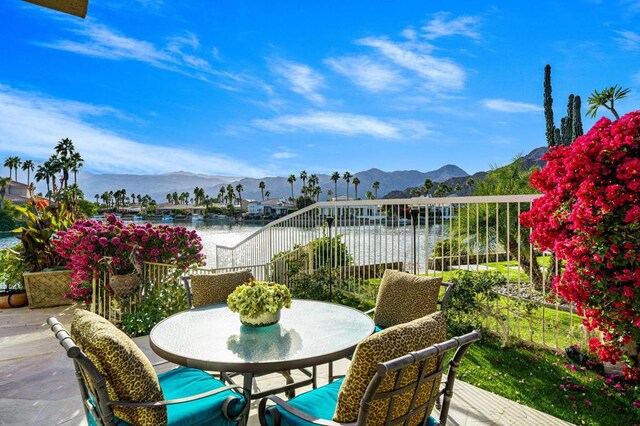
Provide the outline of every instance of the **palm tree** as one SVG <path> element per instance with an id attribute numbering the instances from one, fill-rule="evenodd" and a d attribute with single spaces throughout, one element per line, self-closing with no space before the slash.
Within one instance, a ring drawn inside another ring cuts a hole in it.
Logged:
<path id="1" fill-rule="evenodd" d="M 331 201 L 331 199 L 333 195 L 333 190 L 329 189 L 328 189 L 326 193 L 327 195 L 327 200 L 330 201 Z"/>
<path id="2" fill-rule="evenodd" d="M 228 203 L 229 205 L 233 205 L 233 200 L 235 196 L 233 186 L 230 184 L 228 184 L 226 190 Z"/>
<path id="3" fill-rule="evenodd" d="M 11 179 L 12 178 L 9 177 L 5 178 L 0 178 L 0 211 L 4 210 L 4 199 L 6 191 L 6 187 L 11 183 Z"/>
<path id="4" fill-rule="evenodd" d="M 166 199 L 168 203 L 171 203 L 173 199 L 172 195 L 173 194 L 169 193 L 166 195 Z"/>
<path id="5" fill-rule="evenodd" d="M 271 194 L 270 191 L 266 191 L 265 194 L 265 196 L 267 197 L 267 201 L 268 200 Z"/>
<path id="6" fill-rule="evenodd" d="M 73 172 L 74 176 L 74 185 L 77 185 L 77 174 L 80 168 L 84 167 L 84 160 L 78 152 L 74 152 L 71 154 L 70 161 L 70 170 Z"/>
<path id="7" fill-rule="evenodd" d="M 476 180 L 472 177 L 471 177 L 467 179 L 466 184 L 467 186 L 472 187 L 476 184 Z"/>
<path id="8" fill-rule="evenodd" d="M 358 185 L 360 184 L 360 180 L 357 176 L 353 178 L 353 183 L 355 190 L 355 198 L 357 201 L 358 197 L 357 193 Z"/>
<path id="9" fill-rule="evenodd" d="M 335 191 L 335 195 L 337 198 L 338 194 L 337 183 L 340 178 L 340 173 L 336 171 L 334 172 L 333 172 L 330 178 L 330 180 L 334 182 Z"/>
<path id="10" fill-rule="evenodd" d="M 367 191 L 365 195 L 367 199 L 371 200 L 375 199 L 374 196 L 374 195 L 371 191 Z"/>
<path id="11" fill-rule="evenodd" d="M 27 172 L 27 184 L 29 185 L 31 184 L 30 173 L 34 171 L 35 170 L 35 166 L 32 160 L 25 160 L 22 165 L 22 170 Z"/>
<path id="12" fill-rule="evenodd" d="M 20 165 L 22 163 L 20 158 L 16 156 L 12 156 L 5 159 L 4 166 L 8 168 L 10 173 L 9 174 L 9 178 L 11 178 L 12 172 L 15 168 L 15 179 L 13 180 L 17 181 L 17 172 Z"/>
<path id="13" fill-rule="evenodd" d="M 380 185 L 379 181 L 374 181 L 372 184 L 372 188 L 374 191 L 374 196 L 376 200 L 378 197 L 378 193 L 379 185 Z"/>
<path id="14" fill-rule="evenodd" d="M 242 199 L 241 194 L 243 190 L 243 188 L 242 184 L 237 184 L 235 188 L 236 191 L 238 195 L 238 198 L 239 204 L 242 210 Z"/>
<path id="15" fill-rule="evenodd" d="M 225 200 L 225 187 L 223 186 L 221 186 L 219 190 L 218 197 L 218 202 L 221 203 Z"/>
<path id="16" fill-rule="evenodd" d="M 296 178 L 295 174 L 290 174 L 287 180 L 287 181 L 291 186 L 291 198 L 293 201 L 294 197 L 294 190 L 293 185 L 296 180 Z"/>
<path id="17" fill-rule="evenodd" d="M 625 98 L 630 91 L 630 89 L 624 89 L 615 85 L 615 86 L 603 89 L 601 92 L 596 91 L 587 99 L 590 106 L 585 115 L 595 118 L 598 109 L 601 105 L 612 112 L 612 113 L 617 121 L 620 117 L 614 107 L 614 101 Z"/>
<path id="18" fill-rule="evenodd" d="M 99 203 L 100 195 L 96 193 L 94 196 L 95 200 L 96 200 L 96 204 L 99 205 Z"/>
<path id="19" fill-rule="evenodd" d="M 304 171 L 305 170 L 301 171 L 299 176 L 302 181 L 302 186 L 304 187 L 306 185 L 307 173 L 308 172 Z"/>
<path id="20" fill-rule="evenodd" d="M 75 149 L 72 141 L 68 138 L 64 138 L 59 141 L 55 148 L 55 151 L 59 158 L 61 169 L 63 173 L 63 178 L 65 190 L 68 185 L 69 176 L 69 172 L 73 167 L 73 160 L 72 158 L 75 153 Z"/>
<path id="21" fill-rule="evenodd" d="M 461 191 L 462 187 L 460 184 L 456 184 L 454 188 L 454 190 L 457 194 L 458 193 Z"/>
<path id="22" fill-rule="evenodd" d="M 432 180 L 427 178 L 424 182 L 423 185 L 424 191 L 424 195 L 428 197 L 432 188 L 434 184 Z"/>
<path id="23" fill-rule="evenodd" d="M 437 197 L 443 197 L 449 193 L 451 192 L 451 188 L 447 185 L 443 183 L 440 183 L 437 188 L 434 194 Z"/>
<path id="24" fill-rule="evenodd" d="M 319 202 L 319 198 L 322 192 L 322 188 L 319 186 L 314 186 L 312 190 L 312 194 L 316 200 L 316 202 Z"/>
<path id="25" fill-rule="evenodd" d="M 104 203 L 106 208 L 109 209 L 110 201 L 110 196 L 109 192 L 105 191 L 100 197 L 103 201 Z"/>
<path id="26" fill-rule="evenodd" d="M 352 175 L 347 171 L 345 171 L 342 177 L 346 182 L 346 187 L 347 191 L 346 192 L 347 200 L 349 200 L 349 186 Z"/>
<path id="27" fill-rule="evenodd" d="M 264 181 L 260 181 L 258 186 L 261 191 L 262 199 L 263 202 L 264 200 L 265 195 L 264 191 L 266 186 Z M 306 179 L 306 176 L 305 177 Z"/>

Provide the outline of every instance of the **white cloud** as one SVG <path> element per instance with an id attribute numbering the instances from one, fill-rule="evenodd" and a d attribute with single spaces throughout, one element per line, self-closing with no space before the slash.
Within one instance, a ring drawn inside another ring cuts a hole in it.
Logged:
<path id="1" fill-rule="evenodd" d="M 324 86 L 324 79 L 320 74 L 307 65 L 290 61 L 278 60 L 272 63 L 271 67 L 273 71 L 286 79 L 290 85 L 290 90 L 303 96 L 312 102 L 320 105 L 324 104 L 325 100 L 323 96 L 317 92 Z"/>
<path id="2" fill-rule="evenodd" d="M 329 112 L 312 112 L 304 115 L 287 115 L 268 120 L 254 120 L 253 125 L 260 128 L 279 133 L 301 131 L 336 134 L 351 136 L 367 136 L 386 139 L 416 138 L 429 133 L 423 123 L 407 120 L 389 120 L 385 121 L 374 117 L 353 114 Z"/>
<path id="3" fill-rule="evenodd" d="M 501 112 L 514 113 L 528 113 L 539 112 L 543 111 L 543 108 L 537 105 L 527 103 L 519 102 L 509 101 L 502 99 L 486 99 L 482 101 L 484 108 L 492 110 Z"/>
<path id="4" fill-rule="evenodd" d="M 64 39 L 47 42 L 35 42 L 40 46 L 79 54 L 109 60 L 131 60 L 141 62 L 159 68 L 180 73 L 187 76 L 216 84 L 220 87 L 227 90 L 237 90 L 236 85 L 245 79 L 240 76 L 214 69 L 208 61 L 196 54 L 200 47 L 199 39 L 195 34 L 187 32 L 182 35 L 170 37 L 164 47 L 158 47 L 154 43 L 129 37 L 94 21 L 89 21 L 74 29 L 70 30 L 74 35 L 71 39 Z M 213 56 L 218 53 L 214 50 Z"/>
<path id="5" fill-rule="evenodd" d="M 445 12 L 440 12 L 435 14 L 433 19 L 428 22 L 422 29 L 424 32 L 424 37 L 429 40 L 433 40 L 441 37 L 455 35 L 461 35 L 475 39 L 479 39 L 481 34 L 476 30 L 481 20 L 477 17 L 471 16 L 461 16 L 456 18 L 448 19 L 449 14 Z"/>
<path id="6" fill-rule="evenodd" d="M 359 40 L 355 43 L 377 49 L 380 54 L 393 63 L 415 73 L 425 81 L 425 87 L 433 91 L 459 90 L 464 87 L 465 76 L 465 72 L 459 65 L 448 59 L 435 57 L 431 54 L 432 46 L 427 44 L 403 43 L 396 43 L 384 38 L 368 37 Z"/>
<path id="7" fill-rule="evenodd" d="M 282 152 L 277 152 L 272 154 L 271 157 L 275 159 L 288 159 L 298 157 L 298 154 L 290 152 L 284 151 Z"/>
<path id="8" fill-rule="evenodd" d="M 404 80 L 399 72 L 384 64 L 378 63 L 366 56 L 349 56 L 351 57 L 330 58 L 324 61 L 336 71 L 348 77 L 356 84 L 368 90 L 375 92 L 397 90 L 399 85 L 404 84 Z"/>
<path id="9" fill-rule="evenodd" d="M 614 39 L 622 49 L 627 50 L 633 51 L 640 50 L 640 35 L 636 33 L 629 31 L 615 31 L 619 36 Z"/>
<path id="10" fill-rule="evenodd" d="M 59 139 L 69 136 L 85 160 L 87 170 L 103 173 L 163 173 L 176 171 L 178 166 L 189 167 L 189 172 L 228 175 L 264 176 L 264 171 L 249 166 L 243 162 L 224 155 L 192 151 L 140 143 L 89 123 L 85 116 L 100 116 L 109 115 L 117 117 L 123 115 L 111 108 L 52 98 L 35 93 L 19 91 L 7 86 L 0 85 L 0 151 L 9 152 L 38 161 L 44 161 L 52 154 L 53 148 Z"/>

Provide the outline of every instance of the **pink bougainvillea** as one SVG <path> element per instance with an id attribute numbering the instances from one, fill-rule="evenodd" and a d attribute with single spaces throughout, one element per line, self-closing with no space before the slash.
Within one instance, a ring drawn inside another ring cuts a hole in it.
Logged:
<path id="1" fill-rule="evenodd" d="M 532 174 L 530 183 L 545 194 L 535 200 L 530 211 L 521 215 L 522 224 L 532 228 L 532 239 L 540 249 L 553 251 L 564 263 L 564 272 L 554 280 L 554 291 L 566 300 L 575 304 L 588 330 L 600 329 L 603 339 L 591 339 L 590 347 L 603 361 L 618 362 L 622 357 L 621 347 L 630 342 L 640 342 L 640 110 L 628 114 L 613 123 L 607 118 L 600 119 L 587 134 L 579 138 L 571 146 L 552 148 L 543 158 L 548 162 L 543 169 Z M 631 374 L 637 373 L 637 367 L 632 360 L 627 371 Z"/>
<path id="2" fill-rule="evenodd" d="M 68 297 L 78 301 L 88 301 L 91 296 L 91 282 L 94 272 L 106 272 L 112 274 L 122 274 L 134 272 L 134 264 L 141 265 L 145 262 L 154 262 L 174 265 L 183 270 L 193 265 L 203 265 L 205 256 L 201 253 L 203 247 L 200 238 L 195 231 L 178 226 L 159 225 L 155 226 L 149 223 L 142 225 L 132 223 L 126 224 L 110 214 L 105 222 L 92 220 L 78 221 L 66 232 L 58 233 L 58 238 L 53 241 L 56 252 L 66 259 L 72 271 L 72 290 Z"/>

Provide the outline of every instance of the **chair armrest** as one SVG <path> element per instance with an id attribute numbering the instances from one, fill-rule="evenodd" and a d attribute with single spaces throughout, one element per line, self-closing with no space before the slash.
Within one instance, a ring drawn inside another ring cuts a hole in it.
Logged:
<path id="1" fill-rule="evenodd" d="M 152 365 L 155 369 L 156 366 L 158 366 L 170 363 L 170 362 L 166 360 L 162 360 L 152 364 Z"/>
<path id="2" fill-rule="evenodd" d="M 293 406 L 289 404 L 282 399 L 274 395 L 270 395 L 260 400 L 259 407 L 259 421 L 262 426 L 267 426 L 268 424 L 266 420 L 266 410 L 272 408 L 266 406 L 268 400 L 270 400 L 278 406 L 289 413 L 312 424 L 328 426 L 339 426 L 356 425 L 356 423 L 340 423 L 332 421 L 333 420 L 320 419 L 313 417 Z M 274 419 L 274 425 L 276 426 L 280 425 L 279 418 Z"/>
<path id="3" fill-rule="evenodd" d="M 369 315 L 370 315 L 374 314 L 375 310 L 375 306 L 374 308 L 368 310 L 364 312 L 364 314 Z"/>
<path id="4" fill-rule="evenodd" d="M 238 389 L 248 404 L 249 400 L 244 389 L 238 385 L 228 385 L 223 387 L 219 388 L 199 394 L 187 397 L 170 400 L 156 401 L 140 402 L 118 401 L 111 401 L 107 403 L 112 406 L 133 407 L 156 407 L 190 402 L 211 396 L 228 390 Z"/>

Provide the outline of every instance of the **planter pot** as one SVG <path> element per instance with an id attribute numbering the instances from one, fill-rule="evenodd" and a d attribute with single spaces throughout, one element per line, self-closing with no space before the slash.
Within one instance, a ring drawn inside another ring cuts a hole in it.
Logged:
<path id="1" fill-rule="evenodd" d="M 259 327 L 272 325 L 277 323 L 280 319 L 281 309 L 274 313 L 268 312 L 264 312 L 254 317 L 242 316 L 244 315 L 240 314 L 240 320 L 242 324 L 247 326 L 254 327 Z"/>
<path id="2" fill-rule="evenodd" d="M 140 276 L 136 273 L 130 273 L 132 274 L 118 275 L 114 275 L 110 276 L 109 281 L 109 286 L 113 292 L 114 297 L 119 299 L 123 299 L 128 297 L 132 295 L 140 286 L 141 280 Z"/>
<path id="3" fill-rule="evenodd" d="M 0 292 L 0 309 L 20 307 L 26 306 L 28 303 L 27 295 L 25 290 L 4 290 Z"/>
<path id="4" fill-rule="evenodd" d="M 70 292 L 71 270 L 62 270 L 60 271 L 34 272 L 34 273 L 27 272 L 23 273 L 24 282 L 30 308 L 40 308 L 74 304 L 64 296 Z"/>

